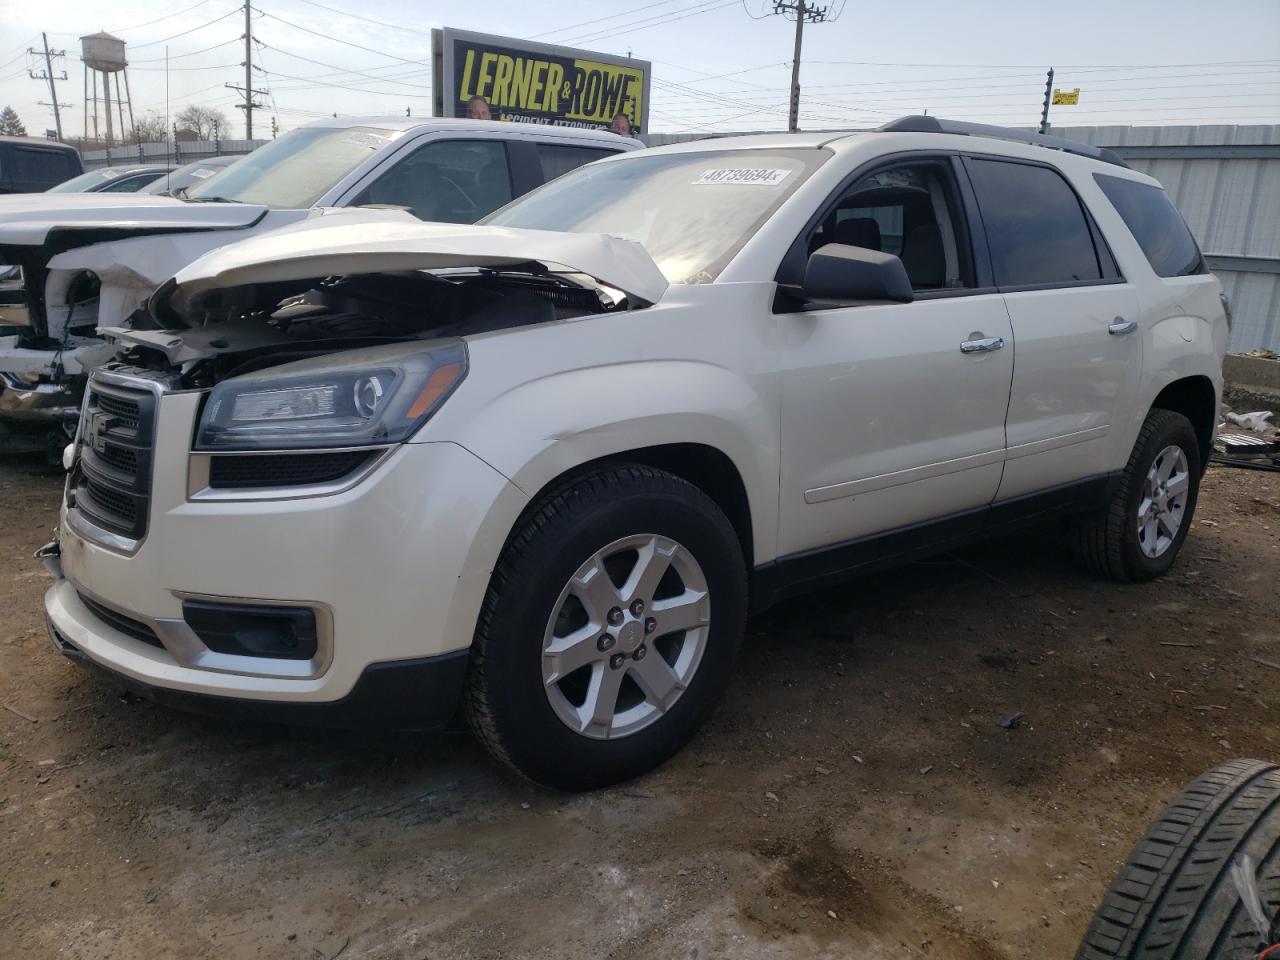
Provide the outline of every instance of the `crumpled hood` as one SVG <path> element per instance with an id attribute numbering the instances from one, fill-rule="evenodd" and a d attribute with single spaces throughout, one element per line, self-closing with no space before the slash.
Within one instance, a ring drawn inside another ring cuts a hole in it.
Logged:
<path id="1" fill-rule="evenodd" d="M 268 209 L 260 205 L 211 202 L 185 202 L 174 198 L 149 195 L 102 193 L 41 193 L 0 196 L 0 246 L 41 246 L 49 240 L 51 233 L 65 231 L 76 234 L 92 232 L 97 240 L 166 232 L 246 228 L 261 219 Z"/>
<path id="2" fill-rule="evenodd" d="M 179 271 L 173 282 L 188 300 L 210 290 L 256 283 L 306 279 L 321 276 L 457 267 L 512 267 L 535 261 L 590 276 L 597 281 L 651 304 L 660 299 L 669 283 L 640 243 L 606 235 L 509 228 L 495 226 L 424 222 L 403 211 L 386 209 L 329 210 L 300 223 L 257 235 L 210 252 Z"/>

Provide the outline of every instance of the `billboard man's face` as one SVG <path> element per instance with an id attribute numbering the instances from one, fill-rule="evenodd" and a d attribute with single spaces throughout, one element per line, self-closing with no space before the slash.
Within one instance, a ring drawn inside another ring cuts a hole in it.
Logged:
<path id="1" fill-rule="evenodd" d="M 483 120 L 491 120 L 491 115 L 489 107 L 485 99 L 479 95 L 471 98 L 468 104 L 466 117 L 470 119 Z"/>
<path id="2" fill-rule="evenodd" d="M 615 133 L 622 136 L 630 137 L 632 134 L 632 127 L 629 119 L 624 113 L 619 113 L 614 118 L 610 128 Z"/>

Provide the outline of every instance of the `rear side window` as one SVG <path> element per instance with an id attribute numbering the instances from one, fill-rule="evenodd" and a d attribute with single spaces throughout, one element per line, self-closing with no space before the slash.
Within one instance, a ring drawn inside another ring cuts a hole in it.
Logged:
<path id="1" fill-rule="evenodd" d="M 1206 273 L 1207 269 L 1202 255 L 1186 224 L 1162 188 L 1114 176 L 1095 174 L 1095 179 L 1134 236 L 1155 273 L 1163 278 Z"/>
<path id="2" fill-rule="evenodd" d="M 603 149 L 556 144 L 538 143 L 537 149 L 543 180 L 550 181 L 587 163 L 612 155 L 617 152 Z"/>
<path id="3" fill-rule="evenodd" d="M 964 159 L 978 202 L 986 232 L 996 286 L 1006 287 L 1061 285 L 1102 279 L 1102 272 L 1089 225 L 1079 199 L 1061 175 L 1049 168 L 1013 162 L 968 158 Z"/>

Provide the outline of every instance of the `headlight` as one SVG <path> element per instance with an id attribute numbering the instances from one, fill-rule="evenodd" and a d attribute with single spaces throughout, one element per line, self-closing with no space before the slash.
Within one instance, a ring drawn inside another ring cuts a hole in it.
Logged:
<path id="1" fill-rule="evenodd" d="M 203 411 L 195 443 L 196 450 L 288 449 L 345 447 L 393 443 L 406 439 L 434 413 L 466 374 L 468 357 L 461 341 L 447 341 L 425 351 L 421 345 L 393 344 L 291 363 L 224 381 L 214 388 Z"/>

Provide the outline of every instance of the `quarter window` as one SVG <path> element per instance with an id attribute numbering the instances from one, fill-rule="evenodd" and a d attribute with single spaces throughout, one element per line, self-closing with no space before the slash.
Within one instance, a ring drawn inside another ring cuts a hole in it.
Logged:
<path id="1" fill-rule="evenodd" d="M 1114 176 L 1095 174 L 1095 180 L 1116 209 L 1133 235 L 1157 275 L 1163 277 L 1170 277 L 1206 273 L 1207 269 L 1202 255 L 1185 222 L 1163 189 L 1152 185 Z"/>
<path id="2" fill-rule="evenodd" d="M 538 143 L 537 149 L 543 180 L 550 181 L 587 163 L 612 155 L 617 152 L 603 149 L 558 144 Z"/>
<path id="3" fill-rule="evenodd" d="M 1099 260 L 1081 202 L 1062 176 L 1050 168 L 1011 162 L 966 158 L 965 162 L 982 216 L 996 285 L 1002 287 L 1061 285 L 1103 279 Z"/>
<path id="4" fill-rule="evenodd" d="M 470 224 L 512 200 L 511 180 L 505 144 L 495 140 L 456 140 L 434 142 L 419 148 L 393 166 L 357 198 L 356 205 L 380 204 L 402 206 L 422 220 Z"/>

